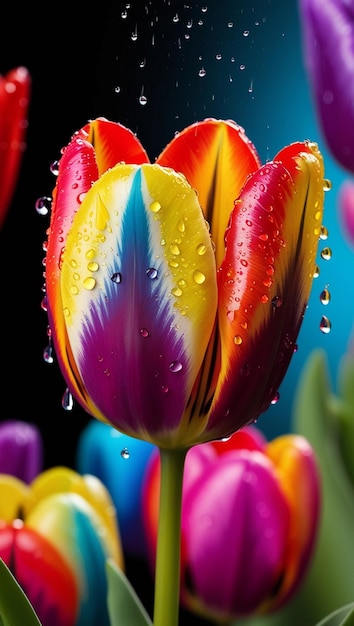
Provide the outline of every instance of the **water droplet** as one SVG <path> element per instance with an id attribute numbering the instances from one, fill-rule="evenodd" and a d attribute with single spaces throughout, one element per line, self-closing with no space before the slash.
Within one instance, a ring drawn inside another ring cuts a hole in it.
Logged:
<path id="1" fill-rule="evenodd" d="M 98 271 L 99 267 L 98 263 L 96 262 L 91 262 L 89 263 L 88 264 L 87 269 L 92 272 L 94 272 Z"/>
<path id="2" fill-rule="evenodd" d="M 321 291 L 320 296 L 320 300 L 323 305 L 328 305 L 330 301 L 330 297 L 331 298 L 329 290 L 326 288 L 325 288 Z"/>
<path id="3" fill-rule="evenodd" d="M 244 30 L 243 32 L 243 36 L 246 37 L 250 36 L 249 35 L 249 30 Z"/>
<path id="4" fill-rule="evenodd" d="M 204 283 L 206 279 L 205 274 L 198 270 L 196 270 L 193 275 L 193 279 L 196 284 L 200 285 Z"/>
<path id="5" fill-rule="evenodd" d="M 332 182 L 328 179 L 324 179 L 323 184 L 323 189 L 324 191 L 328 191 L 332 189 Z"/>
<path id="6" fill-rule="evenodd" d="M 332 252 L 331 248 L 327 247 L 321 251 L 321 255 L 322 259 L 326 260 L 330 260 L 332 256 Z"/>
<path id="7" fill-rule="evenodd" d="M 318 265 L 316 265 L 314 271 L 313 276 L 314 278 L 318 278 L 320 274 L 320 270 Z"/>
<path id="8" fill-rule="evenodd" d="M 158 274 L 158 273 L 157 269 L 153 268 L 149 268 L 146 270 L 146 274 L 149 279 L 153 280 L 157 278 Z"/>
<path id="9" fill-rule="evenodd" d="M 149 332 L 146 328 L 142 328 L 141 327 L 140 332 L 141 337 L 145 338 L 149 337 Z"/>
<path id="10" fill-rule="evenodd" d="M 88 277 L 84 279 L 83 284 L 84 288 L 90 291 L 94 289 L 96 285 L 96 280 L 92 277 Z"/>
<path id="11" fill-rule="evenodd" d="M 199 77 L 204 77 L 206 75 L 206 71 L 204 67 L 202 67 L 199 71 L 198 73 Z"/>
<path id="12" fill-rule="evenodd" d="M 51 364 L 54 362 L 53 353 L 53 348 L 51 343 L 49 343 L 47 347 L 44 350 L 43 354 L 43 358 L 46 363 Z"/>
<path id="13" fill-rule="evenodd" d="M 235 345 L 241 345 L 243 340 L 242 341 L 242 337 L 240 335 L 236 335 L 233 340 Z"/>
<path id="14" fill-rule="evenodd" d="M 139 98 L 139 104 L 143 106 L 144 106 L 147 104 L 147 100 L 148 101 L 146 96 L 142 95 L 140 95 Z"/>
<path id="15" fill-rule="evenodd" d="M 320 329 L 322 333 L 327 334 L 331 331 L 331 323 L 327 316 L 322 316 L 321 320 L 320 321 Z"/>
<path id="16" fill-rule="evenodd" d="M 38 214 L 42 216 L 44 216 L 48 214 L 51 208 L 51 205 L 52 199 L 49 197 L 44 196 L 36 200 L 35 207 L 35 208 Z"/>
<path id="17" fill-rule="evenodd" d="M 273 405 L 277 404 L 280 398 L 280 394 L 279 391 L 277 392 L 276 393 L 271 401 L 272 406 Z"/>
<path id="18" fill-rule="evenodd" d="M 178 256 L 180 254 L 180 250 L 177 244 L 171 244 L 169 248 L 170 251 L 173 255 Z"/>
<path id="19" fill-rule="evenodd" d="M 52 162 L 49 169 L 50 169 L 50 171 L 53 175 L 57 176 L 59 172 L 59 162 L 60 161 L 56 160 Z"/>
<path id="20" fill-rule="evenodd" d="M 66 388 L 62 398 L 62 406 L 65 411 L 72 411 L 74 407 L 74 400 L 72 395 L 68 388 Z"/>
<path id="21" fill-rule="evenodd" d="M 159 212 L 161 208 L 161 204 L 157 201 L 153 201 L 150 205 L 150 210 L 154 213 L 155 213 Z"/>
<path id="22" fill-rule="evenodd" d="M 111 281 L 117 284 L 121 283 L 122 277 L 121 273 L 119 272 L 115 272 L 111 277 Z"/>
<path id="23" fill-rule="evenodd" d="M 123 459 L 126 460 L 130 458 L 130 454 L 128 448 L 126 448 L 126 447 L 122 449 L 120 454 Z"/>
<path id="24" fill-rule="evenodd" d="M 322 240 L 326 240 L 328 237 L 328 229 L 324 226 L 322 224 L 320 231 L 320 239 Z"/>
<path id="25" fill-rule="evenodd" d="M 271 303 L 273 308 L 279 308 L 282 304 L 282 298 L 278 295 L 277 295 L 273 297 Z"/>
<path id="26" fill-rule="evenodd" d="M 181 362 L 177 360 L 176 360 L 172 362 L 171 362 L 169 366 L 170 371 L 174 373 L 176 373 L 182 370 L 182 366 L 183 367 Z"/>

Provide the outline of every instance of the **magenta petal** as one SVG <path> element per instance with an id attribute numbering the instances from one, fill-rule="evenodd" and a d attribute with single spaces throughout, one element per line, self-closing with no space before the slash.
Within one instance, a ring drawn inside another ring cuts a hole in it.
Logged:
<path id="1" fill-rule="evenodd" d="M 329 148 L 340 164 L 354 174 L 354 15 L 354 4 L 349 0 L 300 0 L 299 8 L 303 32 L 303 38 L 305 62 L 313 92 L 320 123 Z"/>
<path id="2" fill-rule="evenodd" d="M 229 619 L 238 615 L 245 615 L 254 611 L 275 591 L 285 557 L 289 523 L 289 510 L 270 463 L 260 452 L 236 451 L 221 456 L 217 463 L 205 468 L 203 474 L 187 492 L 183 504 L 183 537 L 185 541 L 189 573 L 193 592 L 202 602 L 209 612 L 213 612 L 217 618 Z"/>
<path id="3" fill-rule="evenodd" d="M 347 180 L 343 182 L 339 191 L 338 200 L 338 205 L 339 215 L 344 229 L 345 235 L 352 246 L 354 246 L 354 182 L 350 180 Z"/>
<path id="4" fill-rule="evenodd" d="M 29 484 L 43 469 L 43 445 L 40 430 L 33 424 L 18 420 L 7 420 L 0 423 L 0 473 L 10 474 Z"/>

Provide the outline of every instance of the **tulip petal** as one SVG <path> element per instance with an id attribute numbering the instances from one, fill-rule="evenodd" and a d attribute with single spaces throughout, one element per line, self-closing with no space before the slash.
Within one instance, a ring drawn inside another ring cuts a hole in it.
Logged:
<path id="1" fill-rule="evenodd" d="M 275 591 L 286 551 L 289 522 L 289 510 L 271 463 L 262 453 L 245 451 L 231 451 L 220 456 L 217 462 L 206 467 L 204 473 L 186 493 L 183 503 L 182 531 L 186 549 L 190 589 L 184 580 L 182 600 L 189 606 L 212 619 L 227 623 L 235 617 L 253 612 L 262 605 L 265 599 Z"/>
<path id="2" fill-rule="evenodd" d="M 248 179 L 235 205 L 226 237 L 226 254 L 218 275 L 219 295 L 219 321 L 222 361 L 218 384 L 211 409 L 207 430 L 210 437 L 219 438 L 231 433 L 248 422 L 255 421 L 274 398 L 296 347 L 296 341 L 310 294 L 313 278 L 323 210 L 324 185 L 322 157 L 315 144 L 295 143 L 282 150 L 273 161 L 266 164 Z M 234 406 L 237 397 L 237 414 L 229 408 Z"/>
<path id="3" fill-rule="evenodd" d="M 289 544 L 283 578 L 279 590 L 277 607 L 284 604 L 302 580 L 304 574 L 312 556 L 318 529 L 320 510 L 320 475 L 316 460 L 314 451 L 306 439 L 299 435 L 283 435 L 273 440 L 267 445 L 266 454 L 274 464 L 280 482 L 289 502 L 291 511 L 289 539 Z"/>
<path id="4" fill-rule="evenodd" d="M 141 166 L 119 165 L 102 175 L 83 200 L 67 238 L 60 279 L 62 299 L 68 342 L 65 350 L 74 354 L 79 373 L 84 406 L 88 396 L 99 409 L 94 414 L 98 419 L 102 416 L 124 433 L 168 446 L 172 445 L 213 328 L 216 313 L 217 299 L 215 258 L 209 232 L 195 193 L 183 176 L 158 165 L 145 164 Z"/>
<path id="5" fill-rule="evenodd" d="M 237 198 L 247 176 L 258 169 L 261 164 L 255 148 L 245 134 L 244 129 L 232 121 L 215 120 L 211 118 L 192 124 L 180 133 L 170 142 L 157 159 L 157 163 L 183 173 L 192 187 L 198 191 L 198 198 L 206 219 L 210 225 L 212 238 L 216 247 L 216 262 L 219 267 L 224 255 L 224 235 L 235 199 Z"/>
<path id="6" fill-rule="evenodd" d="M 354 112 L 353 108 L 354 94 L 354 11 L 352 2 L 345 0 L 300 0 L 299 5 L 300 17 L 302 22 L 304 54 L 305 62 L 311 83 L 318 115 L 324 136 L 331 151 L 339 163 L 350 172 L 354 174 Z"/>
<path id="7" fill-rule="evenodd" d="M 70 143 L 64 150 L 60 162 L 57 183 L 54 189 L 46 261 L 46 287 L 49 324 L 55 344 L 56 354 L 62 370 L 65 374 L 73 395 L 78 396 L 87 413 L 98 413 L 90 398 L 85 395 L 85 390 L 79 387 L 79 377 L 66 335 L 59 284 L 59 278 L 64 245 L 74 217 L 85 195 L 102 173 L 112 167 L 118 162 L 146 162 L 148 158 L 139 141 L 131 131 L 123 126 L 103 119 L 97 119 L 83 127 L 78 133 L 74 134 Z"/>
<path id="8" fill-rule="evenodd" d="M 25 137 L 28 125 L 27 118 L 31 85 L 31 77 L 26 67 L 19 67 L 0 77 L 0 170 L 1 174 L 0 197 L 0 228 L 3 223 L 15 189 L 21 160 L 25 149 Z"/>

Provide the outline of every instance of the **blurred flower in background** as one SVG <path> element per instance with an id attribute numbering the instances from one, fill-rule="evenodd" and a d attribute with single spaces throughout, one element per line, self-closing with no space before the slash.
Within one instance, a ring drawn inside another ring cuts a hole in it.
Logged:
<path id="1" fill-rule="evenodd" d="M 0 421 L 0 473 L 9 474 L 18 478 L 26 483 L 30 483 L 43 469 L 43 442 L 40 429 L 35 424 L 25 422 L 21 420 L 9 420 Z"/>
<path id="2" fill-rule="evenodd" d="M 299 5 L 303 36 L 304 59 L 309 78 L 319 122 L 329 148 L 335 158 L 347 171 L 354 173 L 354 6 L 350 0 L 300 0 Z"/>
<path id="3" fill-rule="evenodd" d="M 26 147 L 25 141 L 28 122 L 27 118 L 29 105 L 31 86 L 31 78 L 28 70 L 24 67 L 18 67 L 4 75 L 0 75 L 0 229 L 4 223 L 16 186 L 23 154 Z"/>
<path id="4" fill-rule="evenodd" d="M 108 626 L 106 560 L 111 558 L 120 569 L 124 567 L 123 555 L 114 507 L 107 490 L 97 477 L 88 475 L 82 476 L 67 467 L 54 467 L 39 474 L 29 485 L 11 475 L 0 473 L 0 556 L 10 569 L 27 596 L 44 626 Z"/>

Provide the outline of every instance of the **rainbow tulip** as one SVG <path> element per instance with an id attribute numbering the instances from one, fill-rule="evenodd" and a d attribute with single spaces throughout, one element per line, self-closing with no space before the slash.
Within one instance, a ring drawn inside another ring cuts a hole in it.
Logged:
<path id="1" fill-rule="evenodd" d="M 222 438 L 258 418 L 275 397 L 296 347 L 296 341 L 310 294 L 322 218 L 324 194 L 323 160 L 316 144 L 308 142 L 290 144 L 262 167 L 256 150 L 241 128 L 231 121 L 210 119 L 193 124 L 176 136 L 152 165 L 135 135 L 120 124 L 97 118 L 75 134 L 62 152 L 53 198 L 46 257 L 46 291 L 48 314 L 56 354 L 69 390 L 89 414 L 111 425 L 127 435 L 151 442 L 163 449 L 185 449 L 197 443 Z"/>
<path id="2" fill-rule="evenodd" d="M 19 420 L 10 420 L 5 420 L 0 423 L 0 474 L 3 473 L 9 474 L 18 478 L 26 483 L 30 483 L 43 469 L 43 443 L 41 433 L 39 429 L 35 424 L 29 423 Z"/>
<path id="3" fill-rule="evenodd" d="M 237 432 L 228 442 L 208 443 L 193 447 L 187 454 L 184 475 L 182 506 L 181 599 L 186 608 L 216 623 L 229 623 L 238 617 L 274 612 L 288 601 L 301 584 L 312 556 L 318 532 L 320 505 L 320 476 L 314 452 L 305 438 L 297 435 L 283 435 L 268 443 L 255 428 Z M 144 525 L 151 552 L 151 562 L 153 567 L 157 532 L 160 469 L 159 456 L 154 452 L 147 465 L 143 494 Z"/>
<path id="4" fill-rule="evenodd" d="M 320 125 L 329 148 L 339 164 L 354 174 L 354 12 L 352 3 L 344 0 L 299 0 L 299 12 L 302 28 L 305 65 L 308 73 Z"/>
<path id="5" fill-rule="evenodd" d="M 10 475 L 0 474 L 0 556 L 8 566 L 23 589 L 34 608 L 43 626 L 85 626 L 110 625 L 106 603 L 107 585 L 105 568 L 107 558 L 112 559 L 121 569 L 124 565 L 114 506 L 107 490 L 96 477 L 89 475 L 81 476 L 69 468 L 56 467 L 40 473 L 29 485 Z"/>
<path id="6" fill-rule="evenodd" d="M 31 86 L 31 77 L 26 67 L 19 67 L 10 71 L 2 77 L 0 74 L 0 177 L 1 181 L 0 188 L 0 229 L 3 224 L 13 196 L 25 147 L 25 139 L 28 123 L 27 119 Z"/>

